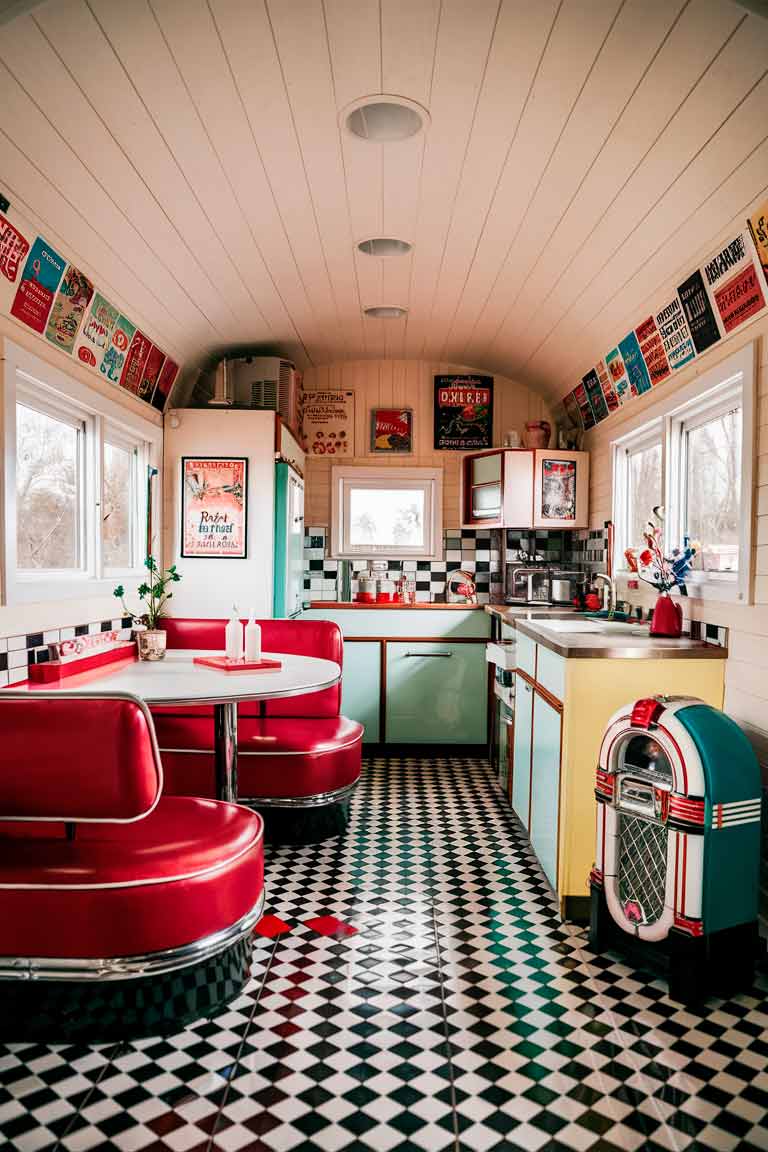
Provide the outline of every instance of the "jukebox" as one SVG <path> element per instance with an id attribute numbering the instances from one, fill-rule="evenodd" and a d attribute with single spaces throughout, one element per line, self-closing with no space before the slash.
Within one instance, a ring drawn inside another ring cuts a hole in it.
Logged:
<path id="1" fill-rule="evenodd" d="M 727 986 L 730 990 L 751 985 L 758 944 L 758 913 L 761 824 L 761 781 L 757 759 L 744 733 L 728 716 L 696 699 L 658 697 L 640 700 L 614 714 L 603 737 L 596 777 L 597 820 L 596 863 L 590 876 L 591 898 L 590 944 L 597 952 L 608 946 L 660 953 L 668 960 L 670 996 L 685 1002 L 696 1002 L 712 987 Z"/>

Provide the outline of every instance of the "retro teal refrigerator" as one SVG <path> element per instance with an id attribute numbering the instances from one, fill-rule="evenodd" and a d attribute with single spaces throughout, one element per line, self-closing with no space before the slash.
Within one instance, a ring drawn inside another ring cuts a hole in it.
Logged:
<path id="1" fill-rule="evenodd" d="M 302 611 L 304 568 L 304 486 L 302 477 L 288 462 L 276 462 L 275 491 L 274 576 L 273 614 L 275 618 L 293 618 Z"/>

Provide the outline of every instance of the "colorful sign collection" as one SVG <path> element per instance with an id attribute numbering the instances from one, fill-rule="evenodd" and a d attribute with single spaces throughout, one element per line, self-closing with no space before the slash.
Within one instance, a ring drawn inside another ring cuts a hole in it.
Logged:
<path id="1" fill-rule="evenodd" d="M 588 429 L 605 419 L 634 396 L 643 395 L 765 309 L 768 304 L 768 205 L 767 201 L 747 220 L 747 227 L 707 260 L 680 284 L 673 299 L 644 320 L 602 358 L 562 400 L 570 424 Z"/>
<path id="2" fill-rule="evenodd" d="M 32 235 L 34 229 L 21 221 L 19 227 L 0 212 L 0 311 L 16 318 L 62 351 L 162 412 L 180 367 L 99 293 L 86 275 L 57 253 L 43 237 L 37 236 L 31 244 L 22 231 Z"/>

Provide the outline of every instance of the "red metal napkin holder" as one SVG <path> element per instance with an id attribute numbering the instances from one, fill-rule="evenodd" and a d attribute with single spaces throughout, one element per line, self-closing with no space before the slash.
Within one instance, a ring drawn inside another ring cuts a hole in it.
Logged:
<path id="1" fill-rule="evenodd" d="M 29 666 L 28 677 L 31 684 L 50 684 L 110 664 L 136 658 L 136 641 L 128 641 L 89 656 L 62 662 L 50 661 Z"/>
<path id="2" fill-rule="evenodd" d="M 263 659 L 256 661 L 246 661 L 243 657 L 235 659 L 224 656 L 197 656 L 192 659 L 195 664 L 209 667 L 229 673 L 246 672 L 265 670 L 278 670 L 283 667 L 281 660 Z"/>

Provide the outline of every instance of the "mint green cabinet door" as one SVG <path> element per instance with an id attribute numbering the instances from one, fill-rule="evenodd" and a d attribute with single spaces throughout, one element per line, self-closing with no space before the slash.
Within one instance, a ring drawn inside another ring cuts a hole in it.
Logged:
<path id="1" fill-rule="evenodd" d="M 374 642 L 348 642 L 344 646 L 342 689 L 342 715 L 365 725 L 364 743 L 378 743 L 380 739 L 380 692 L 381 688 L 380 665 L 380 643 Z"/>
<path id="2" fill-rule="evenodd" d="M 531 793 L 531 823 L 529 831 L 532 846 L 546 876 L 553 888 L 557 891 L 557 854 L 561 748 L 561 714 L 540 696 L 535 694 L 533 716 L 533 763 Z"/>
<path id="3" fill-rule="evenodd" d="M 437 640 L 427 643 L 387 643 L 386 743 L 480 744 L 486 742 L 487 722 L 487 677 L 484 643 L 458 644 Z"/>
<path id="4" fill-rule="evenodd" d="M 533 711 L 533 688 L 520 674 L 515 675 L 515 708 L 513 758 L 512 807 L 525 828 L 528 828 L 530 800 L 530 783 Z"/>

